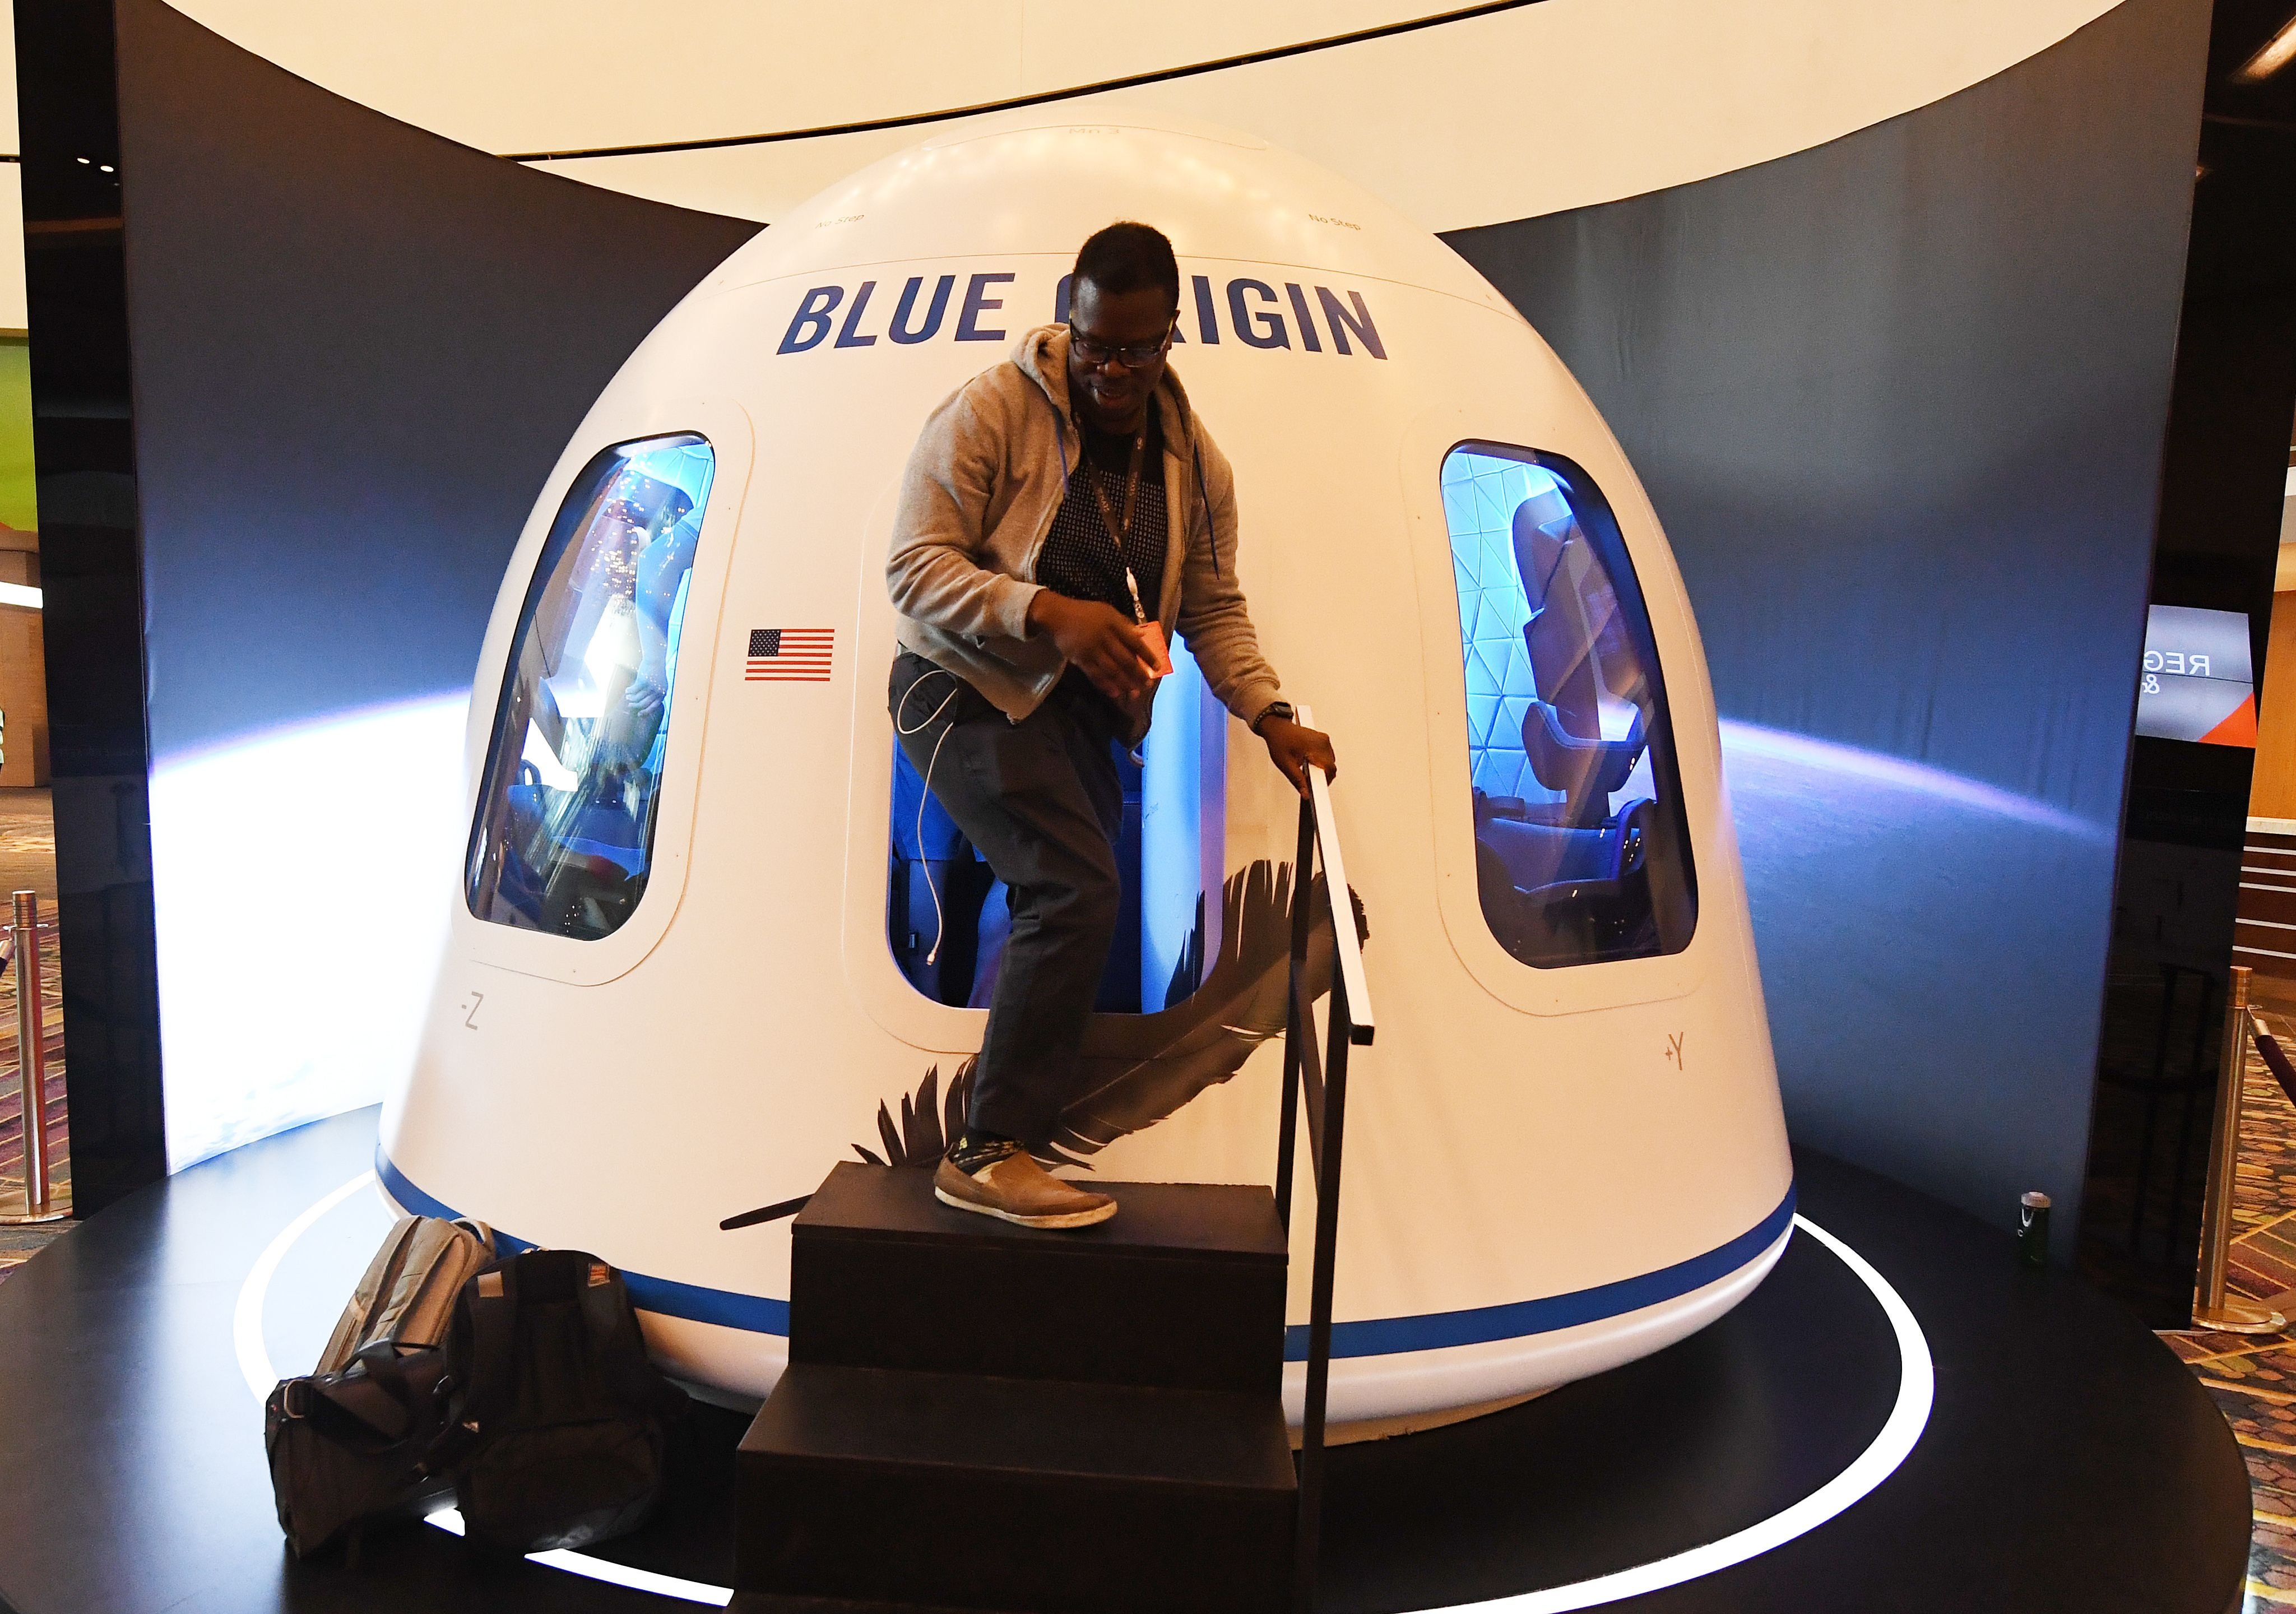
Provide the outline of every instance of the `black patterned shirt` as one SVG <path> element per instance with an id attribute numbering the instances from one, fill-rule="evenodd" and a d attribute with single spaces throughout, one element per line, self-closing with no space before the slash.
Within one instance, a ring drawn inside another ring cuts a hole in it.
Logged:
<path id="1" fill-rule="evenodd" d="M 1157 617 L 1169 537 L 1160 428 L 1152 400 L 1130 537 L 1119 556 L 1090 482 L 1098 478 L 1111 511 L 1121 523 L 1133 436 L 1111 436 L 1085 428 L 1082 462 L 1072 469 L 1068 492 L 1054 517 L 1037 563 L 1035 581 L 1067 597 L 1107 603 L 1130 620 L 1134 603 L 1124 576 L 1128 561 L 1138 584 L 1142 609 L 1152 620 Z"/>

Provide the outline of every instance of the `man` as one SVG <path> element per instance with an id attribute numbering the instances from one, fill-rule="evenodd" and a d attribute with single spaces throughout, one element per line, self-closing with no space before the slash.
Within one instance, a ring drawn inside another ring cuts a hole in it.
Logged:
<path id="1" fill-rule="evenodd" d="M 889 696 L 900 745 L 947 811 L 1012 892 L 1012 924 L 975 1073 L 967 1124 L 937 1169 L 935 1192 L 944 1203 L 1029 1226 L 1078 1227 L 1107 1219 L 1115 1201 L 1049 1175 L 1033 1158 L 1075 1092 L 1076 1056 L 1115 929 L 1121 886 L 1114 852 L 1123 806 L 1111 742 L 1136 745 L 1145 734 L 1168 632 L 1184 636 L 1215 694 L 1264 740 L 1274 762 L 1304 794 L 1309 766 L 1336 773 L 1329 738 L 1299 725 L 1259 648 L 1235 574 L 1236 519 L 1232 472 L 1167 366 L 1179 303 L 1178 267 L 1168 240 L 1145 224 L 1117 223 L 1089 238 L 1076 260 L 1070 321 L 1026 332 L 1011 357 L 968 382 L 929 418 L 907 465 L 888 561 L 889 594 L 902 616 Z"/>

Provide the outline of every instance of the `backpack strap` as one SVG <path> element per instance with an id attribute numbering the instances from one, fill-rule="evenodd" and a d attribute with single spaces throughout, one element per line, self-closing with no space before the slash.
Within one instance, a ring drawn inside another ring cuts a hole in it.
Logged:
<path id="1" fill-rule="evenodd" d="M 439 1345 L 447 1334 L 463 1286 L 471 1274 L 496 1260 L 491 1232 L 482 1224 L 459 1220 L 427 1224 L 430 1238 L 417 1249 L 424 1266 L 405 1293 L 390 1334 L 404 1348 L 425 1348 Z"/>
<path id="2" fill-rule="evenodd" d="M 483 1430 L 488 1421 L 502 1412 L 512 1388 L 515 1337 L 519 1306 L 516 1258 L 489 1266 L 467 1281 L 463 1296 L 472 1330 L 469 1379 L 461 1387 L 457 1421 Z"/>
<path id="3" fill-rule="evenodd" d="M 399 1217 L 358 1282 L 353 1297 L 321 1354 L 316 1372 L 322 1373 L 346 1372 L 374 1321 L 388 1307 L 422 1223 L 420 1217 Z"/>
<path id="4" fill-rule="evenodd" d="M 1200 442 L 1194 445 L 1193 459 L 1199 487 L 1206 516 L 1208 534 L 1208 545 L 1217 576 L 1221 575 L 1217 546 L 1218 539 L 1215 519 L 1210 496 Z"/>
<path id="5" fill-rule="evenodd" d="M 422 1392 L 409 1380 L 398 1350 L 388 1341 L 378 1341 L 362 1349 L 346 1372 L 286 1381 L 289 1392 L 283 1399 L 283 1411 L 291 1418 L 316 1418 L 322 1424 L 332 1424 L 338 1434 L 363 1436 L 391 1444 L 406 1438 L 423 1423 L 422 1409 L 415 1404 Z M 356 1430 L 344 1428 L 340 1420 L 348 1419 L 357 1426 Z M 330 1410 L 340 1418 L 329 1418 Z"/>
<path id="6" fill-rule="evenodd" d="M 678 1416 L 685 1409 L 686 1393 L 668 1382 L 652 1364 L 620 1274 L 609 1265 L 592 1257 L 588 1280 L 579 1291 L 579 1306 L 594 1359 L 603 1367 L 608 1389 L 619 1400 L 665 1418 Z"/>

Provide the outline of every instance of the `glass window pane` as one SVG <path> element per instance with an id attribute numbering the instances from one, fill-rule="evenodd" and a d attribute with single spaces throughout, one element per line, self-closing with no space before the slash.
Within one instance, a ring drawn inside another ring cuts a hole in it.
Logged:
<path id="1" fill-rule="evenodd" d="M 1184 640 L 1169 645 L 1173 673 L 1158 684 L 1151 732 L 1136 762 L 1119 744 L 1112 747 L 1123 801 L 1122 826 L 1114 850 L 1123 884 L 1117 928 L 1094 1007 L 1102 1013 L 1152 1013 L 1177 1004 L 1195 992 L 1218 957 L 1222 922 L 1226 714 L 1212 697 Z M 1010 895 L 895 741 L 892 785 L 888 859 L 887 942 L 905 978 L 921 994 L 949 1005 L 986 1009 L 993 995 L 1010 929 Z M 911 724 L 931 712 L 934 701 L 921 696 Z"/>
<path id="2" fill-rule="evenodd" d="M 609 936 L 627 920 L 644 892 L 688 589 L 715 463 L 709 442 L 695 434 L 648 438 L 602 451 L 575 479 L 544 547 L 521 615 L 504 681 L 473 834 L 467 887 L 471 912 L 485 921 L 586 940 Z"/>
<path id="3" fill-rule="evenodd" d="M 1468 749 L 1480 909 L 1495 938 L 1520 962 L 1545 968 L 1668 954 L 1686 946 L 1696 918 L 1695 883 L 1662 681 L 1645 606 L 1609 508 L 1583 471 L 1558 457 L 1515 448 L 1477 444 L 1452 449 L 1442 464 L 1441 487 L 1457 589 L 1465 674 Z"/>

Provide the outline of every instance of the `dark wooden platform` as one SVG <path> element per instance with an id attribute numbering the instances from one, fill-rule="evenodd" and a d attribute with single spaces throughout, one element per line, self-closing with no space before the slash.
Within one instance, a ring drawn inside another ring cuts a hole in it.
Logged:
<path id="1" fill-rule="evenodd" d="M 1107 1184 L 1119 1213 L 1092 1229 L 1031 1231 L 938 1202 L 928 1170 L 840 1164 L 792 1225 L 791 1365 L 740 1446 L 734 1585 L 742 1592 L 853 1598 L 909 1610 L 939 1605 L 1055 1614 L 1072 1610 L 1276 1614 L 1288 1604 L 1297 1491 L 1280 1402 L 1287 1252 L 1270 1191 L 1260 1186 Z"/>
<path id="2" fill-rule="evenodd" d="M 105 1212 L 31 1260 L 0 1288 L 0 1604 L 19 1614 L 664 1614 L 696 1607 L 529 1563 L 486 1561 L 435 1528 L 376 1537 L 360 1567 L 288 1559 L 271 1513 L 258 1408 L 232 1354 L 234 1309 L 250 1265 L 287 1223 L 371 1163 L 375 1117 L 366 1110 L 209 1160 Z M 2020 1270 L 2010 1236 L 1864 1172 L 1804 1152 L 1796 1160 L 1803 1212 L 1872 1261 L 1918 1316 L 1937 1366 L 1937 1405 L 1927 1431 L 1904 1467 L 1845 1513 L 1759 1557 L 1666 1590 L 1605 1606 L 1639 1614 L 2226 1614 L 2240 1602 L 2250 1530 L 2248 1480 L 2226 1422 L 2188 1372 L 2130 1316 L 2070 1274 Z M 1649 1563 L 1747 1528 L 1802 1498 L 1858 1455 L 1888 1414 L 1899 1372 L 1881 1308 L 1831 1251 L 1798 1233 L 1763 1286 L 1718 1323 L 1657 1356 L 1505 1412 L 1442 1430 L 1333 1452 L 1323 1579 L 1325 1614 L 1449 1609 Z M 613 1562 L 728 1587 L 734 1573 L 735 1451 L 749 1418 L 698 1406 L 681 1438 L 669 1507 L 642 1533 L 593 1550 Z M 375 1233 L 331 1233 L 345 1207 L 307 1234 L 270 1292 L 273 1328 L 322 1339 Z M 878 1614 L 854 1604 L 744 1595 L 742 1614 Z"/>
<path id="3" fill-rule="evenodd" d="M 1119 1215 L 1093 1228 L 1062 1232 L 1030 1230 L 944 1206 L 932 1197 L 930 1171 L 840 1164 L 792 1224 L 791 1361 L 1273 1393 L 1280 1381 L 1287 1249 L 1269 1189 L 1156 1184 L 1095 1184 L 1119 1200 Z"/>

